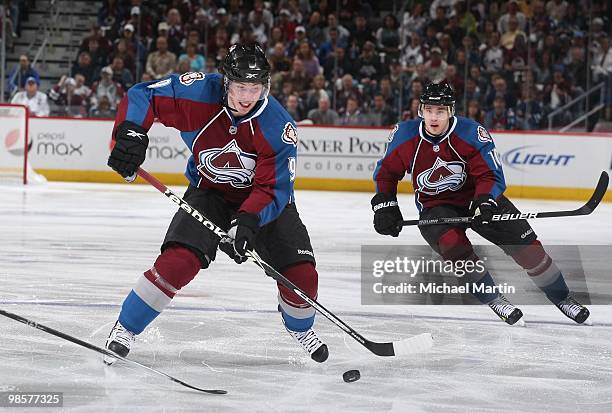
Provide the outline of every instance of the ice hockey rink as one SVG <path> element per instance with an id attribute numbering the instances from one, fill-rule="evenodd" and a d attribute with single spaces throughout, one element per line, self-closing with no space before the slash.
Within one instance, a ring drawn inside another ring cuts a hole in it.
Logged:
<path id="1" fill-rule="evenodd" d="M 576 326 L 552 306 L 522 306 L 526 327 L 509 327 L 483 306 L 362 306 L 360 295 L 360 247 L 364 244 L 423 244 L 417 228 L 405 228 L 399 239 L 379 236 L 372 230 L 368 193 L 297 191 L 298 208 L 310 233 L 318 262 L 320 302 L 371 341 L 392 341 L 431 331 L 435 341 L 432 350 L 407 357 L 380 358 L 372 354 L 320 315 L 314 327 L 330 348 L 330 360 L 320 365 L 312 362 L 284 330 L 276 309 L 276 284 L 251 262 L 238 266 L 221 253 L 214 264 L 183 289 L 161 316 L 139 337 L 129 357 L 199 387 L 228 390 L 228 395 L 208 395 L 189 390 L 164 378 L 122 363 L 104 367 L 99 354 L 5 317 L 0 317 L 0 391 L 64 392 L 64 411 L 101 412 L 249 411 L 254 412 L 358 411 L 371 412 L 542 412 L 612 412 L 612 306 L 590 306 L 594 326 Z M 138 276 L 152 265 L 175 206 L 149 185 L 126 185 L 49 183 L 43 186 L 2 186 L 0 201 L 0 307 L 102 347 L 118 314 L 121 303 Z M 603 203 L 588 217 L 542 219 L 531 222 L 544 244 L 612 244 L 612 205 Z M 581 201 L 542 201 L 515 199 L 521 210 L 575 209 Z M 405 218 L 416 216 L 411 195 L 400 196 Z M 359 368 L 362 379 L 353 383 L 343 383 L 342 372 Z M 475 244 L 480 239 L 471 232 Z"/>

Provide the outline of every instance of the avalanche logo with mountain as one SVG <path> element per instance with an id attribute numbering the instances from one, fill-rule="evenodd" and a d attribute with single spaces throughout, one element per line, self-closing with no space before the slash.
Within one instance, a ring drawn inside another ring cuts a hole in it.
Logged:
<path id="1" fill-rule="evenodd" d="M 425 170 L 418 174 L 416 181 L 418 191 L 425 194 L 434 195 L 438 194 L 447 190 L 456 191 L 460 189 L 465 183 L 467 175 L 465 171 L 466 167 L 465 163 L 460 161 L 445 161 L 438 157 L 431 168 Z"/>
<path id="2" fill-rule="evenodd" d="M 256 159 L 256 155 L 242 150 L 234 139 L 222 148 L 213 148 L 202 151 L 198 154 L 199 160 L 199 164 L 197 168 L 202 175 L 214 183 L 223 184 L 229 184 L 236 188 L 246 188 L 251 186 L 255 173 Z"/>

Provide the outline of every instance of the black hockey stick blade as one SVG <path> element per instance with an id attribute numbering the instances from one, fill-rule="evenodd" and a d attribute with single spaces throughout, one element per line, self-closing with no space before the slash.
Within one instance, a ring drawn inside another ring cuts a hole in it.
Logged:
<path id="1" fill-rule="evenodd" d="M 509 221 L 527 219 L 559 217 L 579 216 L 591 214 L 599 204 L 605 195 L 609 184 L 609 176 L 606 171 L 602 171 L 598 182 L 591 197 L 584 205 L 577 209 L 573 210 L 538 212 L 529 212 L 517 214 L 507 214 L 493 215 L 493 221 Z M 472 222 L 472 217 L 451 217 L 447 218 L 443 218 L 419 220 L 420 219 L 401 221 L 397 227 L 420 225 L 418 226 L 432 225 L 455 224 L 468 224 Z"/>
<path id="2" fill-rule="evenodd" d="M 424 333 L 401 340 L 393 342 L 374 342 L 365 338 L 360 334 L 328 310 L 321 304 L 307 296 L 301 289 L 260 258 L 256 252 L 252 251 L 247 253 L 254 263 L 258 265 L 269 276 L 291 290 L 332 322 L 346 333 L 373 353 L 379 356 L 400 356 L 425 351 L 432 347 L 433 343 L 433 336 L 429 333 Z"/>
<path id="3" fill-rule="evenodd" d="M 104 355 L 118 359 L 128 364 L 135 365 L 154 373 L 165 377 L 176 383 L 197 391 L 212 394 L 225 394 L 228 392 L 224 390 L 217 390 L 203 389 L 192 385 L 185 382 L 160 371 L 135 361 L 120 356 L 106 349 L 97 346 L 72 336 L 13 313 L 0 309 L 0 314 L 9 318 L 68 341 L 91 350 L 95 351 Z"/>
<path id="4" fill-rule="evenodd" d="M 261 268 L 267 275 L 291 290 L 333 323 L 373 353 L 379 356 L 391 356 L 408 354 L 423 351 L 432 347 L 433 339 L 430 333 L 425 333 L 395 342 L 377 343 L 366 339 L 319 303 L 315 300 L 310 298 L 305 292 L 267 263 L 254 251 L 247 253 L 249 259 Z M 189 214 L 206 228 L 221 238 L 227 237 L 226 232 L 174 193 L 155 177 L 139 167 L 137 174 Z"/>

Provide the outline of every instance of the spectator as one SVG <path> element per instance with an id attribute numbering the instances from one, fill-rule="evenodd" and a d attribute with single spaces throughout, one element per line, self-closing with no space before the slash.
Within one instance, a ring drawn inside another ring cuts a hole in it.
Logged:
<path id="1" fill-rule="evenodd" d="M 135 57 L 136 70 L 138 73 L 139 68 L 143 66 L 147 55 L 147 50 L 143 43 L 134 35 L 134 26 L 131 24 L 126 24 L 123 29 L 121 33 L 121 38 L 115 42 L 117 42 L 122 39 L 126 42 L 128 52 Z"/>
<path id="2" fill-rule="evenodd" d="M 455 65 L 448 65 L 446 70 L 446 74 L 445 79 L 452 87 L 455 90 L 456 96 L 460 97 L 463 96 L 464 81 L 464 77 L 460 76 Z"/>
<path id="3" fill-rule="evenodd" d="M 148 55 L 146 66 L 146 71 L 154 79 L 159 79 L 169 75 L 174 71 L 176 63 L 176 55 L 167 49 L 168 45 L 166 37 L 157 37 L 157 51 Z"/>
<path id="4" fill-rule="evenodd" d="M 97 76 L 97 72 L 96 68 L 93 64 L 89 53 L 83 50 L 79 55 L 77 60 L 73 66 L 70 75 L 73 79 L 77 74 L 82 74 L 85 78 L 85 84 L 90 87 L 95 77 Z"/>
<path id="5" fill-rule="evenodd" d="M 168 25 L 168 37 L 176 39 L 180 42 L 185 38 L 185 34 L 183 28 L 182 22 L 182 18 L 179 12 L 176 8 L 172 8 L 168 10 L 166 17 L 166 21 Z"/>
<path id="6" fill-rule="evenodd" d="M 292 83 L 295 91 L 301 98 L 305 97 L 308 89 L 310 85 L 311 79 L 306 72 L 303 62 L 299 59 L 295 58 L 293 62 L 291 71 L 284 77 L 284 81 L 288 81 Z"/>
<path id="7" fill-rule="evenodd" d="M 168 50 L 176 55 L 180 55 L 182 52 L 181 44 L 178 38 L 173 36 L 169 36 L 169 31 L 170 27 L 167 22 L 162 21 L 158 25 L 158 37 L 166 37 L 168 45 Z M 149 54 L 157 50 L 157 46 L 156 42 L 152 42 L 150 47 Z"/>
<path id="8" fill-rule="evenodd" d="M 109 39 L 105 35 L 102 31 L 100 25 L 96 23 L 94 23 L 91 28 L 90 34 L 83 39 L 79 48 L 79 52 L 84 51 L 89 51 L 89 43 L 91 40 L 95 40 L 98 42 L 98 46 L 102 53 L 106 55 L 110 53 L 112 49 L 112 45 Z"/>
<path id="9" fill-rule="evenodd" d="M 315 44 L 316 48 L 320 47 L 326 39 L 326 34 L 324 31 L 323 26 L 321 22 L 321 15 L 319 11 L 313 11 L 309 18 L 308 22 L 307 27 L 308 38 Z"/>
<path id="10" fill-rule="evenodd" d="M 37 78 L 30 76 L 25 81 L 25 89 L 16 93 L 11 100 L 11 104 L 20 104 L 28 107 L 30 115 L 36 117 L 45 116 L 49 116 L 50 109 L 46 95 L 38 90 L 39 82 Z"/>
<path id="11" fill-rule="evenodd" d="M 110 68 L 112 71 L 112 76 L 114 81 L 120 83 L 125 90 L 129 89 L 134 83 L 133 77 L 131 73 L 124 65 L 123 59 L 117 56 L 113 60 Z"/>
<path id="12" fill-rule="evenodd" d="M 330 108 L 330 102 L 329 97 L 325 94 L 320 97 L 318 103 L 318 108 L 310 110 L 307 116 L 308 119 L 312 120 L 313 124 L 318 125 L 339 125 L 339 117 L 338 113 L 334 110 Z"/>
<path id="13" fill-rule="evenodd" d="M 11 95 L 20 91 L 24 90 L 26 86 L 26 79 L 33 77 L 38 84 L 40 81 L 40 77 L 38 73 L 32 66 L 27 55 L 21 55 L 19 58 L 19 62 L 17 66 L 9 73 L 8 78 L 8 90 Z"/>
<path id="14" fill-rule="evenodd" d="M 357 54 L 361 51 L 363 47 L 366 42 L 370 42 L 375 43 L 376 41 L 371 29 L 368 26 L 366 18 L 363 14 L 357 14 L 354 19 L 355 28 L 352 31 L 350 35 L 349 42 L 350 47 L 356 48 Z"/>
<path id="15" fill-rule="evenodd" d="M 197 45 L 193 43 L 188 43 L 186 46 L 186 53 L 181 55 L 178 61 L 186 59 L 189 63 L 190 71 L 196 72 L 200 72 L 204 71 L 206 62 L 204 56 L 198 53 L 197 52 Z"/>
<path id="16" fill-rule="evenodd" d="M 127 44 L 125 39 L 120 39 L 116 44 L 116 49 L 109 57 L 109 61 L 112 63 L 117 56 L 122 59 L 124 63 L 124 67 L 129 70 L 133 77 L 135 74 L 135 62 L 134 55 L 128 51 Z"/>
<path id="17" fill-rule="evenodd" d="M 396 16 L 389 14 L 383 18 L 383 26 L 376 31 L 377 45 L 380 51 L 386 53 L 391 58 L 395 58 L 399 57 L 399 49 L 400 43 L 399 30 L 399 26 Z"/>
<path id="18" fill-rule="evenodd" d="M 528 85 L 524 85 L 521 89 L 521 94 L 520 98 L 517 102 L 516 109 L 516 123 L 518 129 L 531 130 L 540 129 L 543 116 L 543 109 L 541 103 L 531 97 L 533 93 L 531 87 Z"/>
<path id="19" fill-rule="evenodd" d="M 88 110 L 89 99 L 85 99 L 81 93 L 77 93 L 77 84 L 75 79 L 67 76 L 63 76 L 60 80 L 49 93 L 49 95 L 55 105 L 54 111 L 54 115 L 59 116 L 65 116 L 79 118 L 87 116 Z"/>
<path id="20" fill-rule="evenodd" d="M 454 50 L 455 45 L 459 45 L 466 34 L 466 32 L 463 28 L 459 26 L 458 19 L 458 15 L 454 15 L 449 18 L 448 24 L 444 27 L 444 35 L 449 36 L 449 44 L 452 45 L 452 49 Z M 446 59 L 452 61 L 452 57 L 455 55 L 453 54 Z M 461 4 L 460 2 L 456 4 Z"/>
<path id="21" fill-rule="evenodd" d="M 455 11 L 457 18 L 457 23 L 459 28 L 466 34 L 470 35 L 476 32 L 478 26 L 478 22 L 476 18 L 472 12 L 467 9 L 466 2 L 462 0 L 455 3 L 454 5 Z"/>
<path id="22" fill-rule="evenodd" d="M 371 109 L 368 114 L 369 121 L 369 125 L 374 126 L 388 126 L 393 124 L 397 122 L 397 116 L 393 111 L 386 103 L 383 96 L 380 94 L 374 95 L 374 105 Z"/>
<path id="23" fill-rule="evenodd" d="M 594 82 L 598 83 L 607 80 L 612 82 L 612 51 L 610 48 L 609 40 L 608 36 L 604 34 L 598 38 L 598 46 L 594 54 L 591 68 Z"/>
<path id="24" fill-rule="evenodd" d="M 516 120 L 513 112 L 511 109 L 507 109 L 505 101 L 502 96 L 497 96 L 493 102 L 493 109 L 486 113 L 484 121 L 484 125 L 487 130 L 514 130 L 516 125 Z"/>
<path id="25" fill-rule="evenodd" d="M 503 48 L 510 49 L 513 47 L 516 37 L 520 35 L 526 39 L 527 37 L 524 31 L 520 30 L 518 20 L 516 16 L 510 16 L 508 20 L 508 29 L 504 33 L 503 31 L 500 41 Z"/>
<path id="26" fill-rule="evenodd" d="M 311 78 L 323 72 L 321 65 L 320 67 L 319 61 L 307 40 L 303 40 L 300 44 L 296 53 L 295 56 L 296 59 L 300 59 L 303 63 L 307 77 Z"/>
<path id="27" fill-rule="evenodd" d="M 265 8 L 265 4 L 263 0 L 254 0 L 253 10 L 249 11 L 248 18 L 248 22 L 253 23 L 257 18 L 261 18 L 261 20 L 266 26 L 270 28 L 274 26 L 274 17 L 271 11 Z M 258 13 L 261 17 L 255 17 Z"/>
<path id="28" fill-rule="evenodd" d="M 94 38 L 89 40 L 86 50 L 89 54 L 91 58 L 92 65 L 95 69 L 96 74 L 101 68 L 107 64 L 108 53 L 101 49 L 100 49 L 98 40 Z"/>
<path id="29" fill-rule="evenodd" d="M 229 34 L 225 28 L 221 27 L 215 30 L 215 36 L 209 40 L 208 51 L 208 56 L 215 56 L 216 59 L 221 55 L 225 56 L 225 52 L 221 53 L 222 49 L 223 50 L 227 51 L 230 46 Z"/>
<path id="30" fill-rule="evenodd" d="M 423 64 L 425 61 L 426 51 L 423 46 L 421 38 L 418 33 L 414 32 L 410 36 L 410 43 L 406 45 L 400 58 L 403 66 L 405 70 L 410 72 L 414 71 L 417 64 Z"/>
<path id="31" fill-rule="evenodd" d="M 241 25 L 238 21 L 227 12 L 225 8 L 222 7 L 217 9 L 216 14 L 216 23 L 213 28 L 213 32 L 220 28 L 224 29 L 228 33 L 232 33 L 236 32 Z"/>
<path id="32" fill-rule="evenodd" d="M 503 69 L 504 54 L 503 50 L 499 44 L 499 33 L 495 32 L 494 31 L 488 41 L 488 47 L 485 48 L 483 55 L 482 61 L 485 72 L 489 74 L 499 73 Z"/>
<path id="33" fill-rule="evenodd" d="M 337 43 L 338 47 L 342 47 L 346 49 L 348 46 L 348 41 L 350 36 L 350 32 L 343 26 L 338 23 L 336 16 L 332 12 L 327 16 L 327 20 L 328 26 L 323 29 L 326 41 L 330 41 L 331 39 L 330 30 L 335 29 L 337 30 L 338 38 Z"/>
<path id="34" fill-rule="evenodd" d="M 291 59 L 287 55 L 286 48 L 282 42 L 277 42 L 273 48 L 273 53 L 269 54 L 268 59 L 272 67 L 273 76 L 276 74 L 283 74 L 279 72 L 288 72 L 291 67 Z"/>
<path id="35" fill-rule="evenodd" d="M 570 47 L 570 56 L 569 63 L 566 68 L 566 71 L 575 86 L 580 89 L 577 93 L 580 93 L 586 90 L 587 82 L 587 66 L 585 53 L 585 49 L 577 46 Z"/>
<path id="36" fill-rule="evenodd" d="M 346 73 L 339 81 L 336 85 L 337 92 L 336 93 L 336 107 L 338 108 L 341 116 L 347 105 L 347 100 L 351 97 L 356 97 L 361 102 L 362 95 L 355 82 L 352 75 Z"/>
<path id="37" fill-rule="evenodd" d="M 434 8 L 435 12 L 432 16 L 433 20 L 430 22 L 430 26 L 434 28 L 435 32 L 438 33 L 442 32 L 448 23 L 447 14 L 445 7 L 439 6 Z M 432 6 L 433 8 L 433 3 Z"/>
<path id="38" fill-rule="evenodd" d="M 311 110 L 317 108 L 320 97 L 324 95 L 329 96 L 327 91 L 325 89 L 325 77 L 321 74 L 314 76 L 312 83 L 312 87 L 308 90 L 305 101 L 305 108 L 307 112 Z"/>
<path id="39" fill-rule="evenodd" d="M 448 65 L 447 62 L 442 59 L 441 55 L 442 51 L 439 47 L 433 47 L 431 50 L 431 58 L 425 64 L 425 68 L 427 73 L 427 77 L 433 82 L 438 83 L 442 81 L 445 77 L 446 71 Z"/>
<path id="40" fill-rule="evenodd" d="M 175 73 L 180 74 L 191 72 L 190 66 L 190 62 L 188 59 L 184 58 L 183 59 L 179 59 L 177 66 L 175 70 Z"/>
<path id="41" fill-rule="evenodd" d="M 263 15 L 263 7 L 254 11 L 253 19 L 250 21 L 249 26 L 253 34 L 255 41 L 264 46 L 267 43 L 268 39 L 267 35 L 270 29 L 270 27 L 264 22 Z M 285 19 L 281 19 L 281 23 L 283 23 Z M 281 26 L 281 32 L 283 29 Z M 293 32 L 292 35 L 293 38 Z"/>
<path id="42" fill-rule="evenodd" d="M 346 101 L 346 105 L 344 109 L 343 113 L 340 117 L 339 122 L 340 125 L 349 126 L 362 126 L 367 124 L 367 121 L 359 106 L 359 102 L 356 96 L 350 96 Z"/>
<path id="43" fill-rule="evenodd" d="M 303 118 L 301 114 L 301 111 L 299 107 L 299 97 L 295 94 L 288 95 L 284 106 L 293 119 L 297 122 L 301 121 Z"/>
<path id="44" fill-rule="evenodd" d="M 90 114 L 90 117 L 94 118 L 105 119 L 115 119 L 116 115 L 116 110 L 112 110 L 108 97 L 106 96 L 102 96 L 99 102 L 97 107 L 92 107 Z"/>
<path id="45" fill-rule="evenodd" d="M 405 110 L 402 114 L 402 121 L 407 120 L 414 119 L 418 119 L 419 115 L 418 114 L 418 110 L 420 103 L 419 99 L 417 98 L 413 98 L 409 100 L 408 110 Z"/>
<path id="46" fill-rule="evenodd" d="M 409 30 L 415 33 L 421 34 L 425 31 L 427 22 L 429 20 L 425 13 L 425 10 L 422 3 L 415 3 L 412 8 L 410 12 L 405 12 L 403 18 L 403 26 L 405 30 Z"/>
<path id="47" fill-rule="evenodd" d="M 567 1 L 563 0 L 549 0 L 546 4 L 546 12 L 554 21 L 558 23 L 562 21 L 565 16 L 567 11 L 568 5 Z"/>
<path id="48" fill-rule="evenodd" d="M 329 55 L 324 66 L 324 73 L 328 81 L 333 81 L 336 79 L 341 78 L 347 74 L 352 74 L 355 70 L 354 61 L 350 59 L 350 57 L 346 55 L 345 49 L 338 47 L 333 54 Z"/>
<path id="49" fill-rule="evenodd" d="M 506 104 L 506 107 L 511 108 L 515 106 L 516 102 L 515 98 L 508 88 L 507 83 L 505 79 L 499 75 L 493 75 L 491 79 L 492 87 L 491 87 L 486 99 L 487 106 L 491 106 L 495 98 L 499 97 L 503 98 Z"/>
<path id="50" fill-rule="evenodd" d="M 382 67 L 379 54 L 375 53 L 375 45 L 371 42 L 366 42 L 363 48 L 363 51 L 356 62 L 358 67 L 356 75 L 358 79 L 378 80 L 383 75 L 383 67 Z"/>
<path id="51" fill-rule="evenodd" d="M 466 114 L 465 116 L 478 122 L 481 124 L 484 124 L 484 116 L 479 101 L 475 100 L 470 100 L 467 105 L 468 109 Z"/>
<path id="52" fill-rule="evenodd" d="M 74 94 L 81 97 L 87 108 L 90 104 L 90 100 L 92 96 L 92 91 L 85 83 L 85 78 L 82 74 L 77 74 L 74 79 L 75 83 Z"/>
<path id="53" fill-rule="evenodd" d="M 113 81 L 113 70 L 107 66 L 101 70 L 101 79 L 93 84 L 92 90 L 93 94 L 92 101 L 92 106 L 97 107 L 103 95 L 106 96 L 109 101 L 111 109 L 115 110 L 124 94 L 124 90 L 120 83 Z"/>
<path id="54" fill-rule="evenodd" d="M 517 19 L 518 25 L 518 30 L 525 31 L 527 27 L 527 20 L 524 14 L 519 11 L 518 2 L 515 0 L 510 0 L 507 5 L 507 12 L 500 17 L 497 23 L 497 32 L 504 33 L 509 31 L 509 20 L 513 17 Z"/>
<path id="55" fill-rule="evenodd" d="M 304 26 L 297 26 L 295 30 L 295 37 L 288 47 L 288 54 L 291 56 L 295 56 L 298 50 L 300 45 L 305 42 L 309 44 L 311 49 L 315 50 L 314 49 L 308 38 L 306 34 L 306 30 Z M 274 28 L 277 29 L 279 28 Z"/>
<path id="56" fill-rule="evenodd" d="M 291 42 L 295 36 L 295 31 L 297 24 L 292 20 L 292 16 L 291 12 L 287 9 L 281 9 L 279 12 L 279 16 L 277 21 L 276 26 L 280 27 L 284 37 L 287 42 Z"/>

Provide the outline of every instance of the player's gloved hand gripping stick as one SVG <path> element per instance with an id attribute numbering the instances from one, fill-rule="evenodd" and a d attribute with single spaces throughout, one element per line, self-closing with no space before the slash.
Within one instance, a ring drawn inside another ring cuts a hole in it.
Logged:
<path id="1" fill-rule="evenodd" d="M 607 190 L 609 182 L 609 174 L 603 170 L 591 198 L 581 207 L 574 210 L 539 212 L 528 212 L 517 214 L 490 214 L 490 219 L 488 222 L 543 218 L 577 216 L 592 214 L 603 198 Z M 450 217 L 448 218 L 443 218 L 419 220 L 419 219 L 399 221 L 397 227 L 420 225 L 418 226 L 429 225 L 454 224 L 470 224 L 474 221 L 474 217 Z M 482 214 L 476 218 L 479 224 L 482 225 Z M 481 205 L 486 203 L 484 200 Z M 488 214 L 485 218 L 489 218 Z"/>
<path id="2" fill-rule="evenodd" d="M 333 323 L 373 353 L 379 356 L 390 356 L 410 354 L 428 349 L 432 346 L 433 340 L 430 333 L 425 333 L 398 341 L 381 343 L 371 341 L 365 338 L 315 300 L 309 297 L 305 292 L 263 260 L 255 251 L 248 249 L 245 253 L 247 257 L 265 271 L 267 275 L 291 290 Z M 222 239 L 229 236 L 226 232 L 175 194 L 162 183 L 140 167 L 136 174 L 161 192 L 210 231 Z M 133 180 L 136 176 L 125 178 L 129 181 Z"/>

